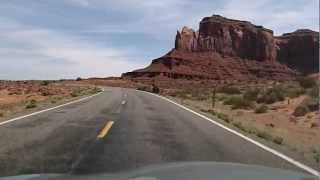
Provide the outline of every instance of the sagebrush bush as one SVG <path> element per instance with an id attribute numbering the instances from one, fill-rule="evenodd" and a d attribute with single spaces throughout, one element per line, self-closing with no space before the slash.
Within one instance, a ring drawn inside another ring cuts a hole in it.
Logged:
<path id="1" fill-rule="evenodd" d="M 177 90 L 179 91 L 174 91 L 171 95 L 171 96 L 176 97 L 183 99 L 189 99 L 190 98 L 188 93 L 184 90 Z"/>
<path id="2" fill-rule="evenodd" d="M 258 97 L 260 90 L 256 88 L 252 89 L 250 89 L 245 92 L 243 96 L 244 99 L 252 101 L 256 101 Z"/>
<path id="3" fill-rule="evenodd" d="M 257 100 L 258 103 L 263 103 L 270 104 L 274 103 L 278 101 L 283 101 L 285 99 L 286 95 L 286 90 L 283 88 L 279 86 L 276 86 L 266 90 Z"/>
<path id="4" fill-rule="evenodd" d="M 290 98 L 300 97 L 299 96 L 306 93 L 306 90 L 302 88 L 291 88 L 287 90 L 287 93 Z"/>
<path id="5" fill-rule="evenodd" d="M 221 119 L 226 122 L 229 123 L 233 120 L 231 119 L 230 119 L 228 115 L 221 113 L 216 113 L 216 116 L 220 119 Z"/>
<path id="6" fill-rule="evenodd" d="M 319 86 L 315 86 L 311 89 L 310 90 L 309 92 L 308 90 L 308 95 L 313 98 L 318 99 L 319 99 Z"/>
<path id="7" fill-rule="evenodd" d="M 298 81 L 301 87 L 306 88 L 311 88 L 315 86 L 316 86 L 317 82 L 316 84 L 316 80 L 310 77 L 300 77 L 302 78 L 298 78 Z"/>
<path id="8" fill-rule="evenodd" d="M 273 138 L 273 142 L 279 145 L 283 144 L 283 140 L 284 141 L 282 137 L 278 136 Z"/>
<path id="9" fill-rule="evenodd" d="M 37 107 L 37 101 L 33 99 L 31 100 L 26 104 L 25 108 L 28 109 L 34 108 Z"/>
<path id="10" fill-rule="evenodd" d="M 237 128 L 242 131 L 247 132 L 247 129 L 243 126 L 241 122 L 235 122 L 231 124 Z"/>
<path id="11" fill-rule="evenodd" d="M 78 90 L 73 90 L 75 91 L 72 91 L 70 95 L 73 97 L 78 97 L 80 94 Z"/>
<path id="12" fill-rule="evenodd" d="M 209 109 L 211 110 L 206 111 L 209 113 L 213 115 L 214 115 L 218 114 L 213 110 Z"/>
<path id="13" fill-rule="evenodd" d="M 313 156 L 313 157 L 317 163 L 320 163 L 320 148 L 315 148 L 312 150 Z"/>
<path id="14" fill-rule="evenodd" d="M 314 154 L 314 158 L 317 163 L 320 163 L 320 152 L 316 154 Z"/>
<path id="15" fill-rule="evenodd" d="M 42 86 L 46 86 L 49 85 L 49 81 L 42 81 L 41 84 Z"/>
<path id="16" fill-rule="evenodd" d="M 268 110 L 268 106 L 267 106 L 264 104 L 259 106 L 255 109 L 255 113 L 266 113 Z"/>
<path id="17" fill-rule="evenodd" d="M 160 93 L 160 88 L 158 86 L 154 85 L 152 87 L 152 93 L 156 93 L 156 94 Z"/>
<path id="18" fill-rule="evenodd" d="M 309 111 L 311 112 L 318 111 L 319 109 L 319 99 L 320 101 L 319 97 L 315 97 L 307 96 L 302 102 L 300 105 L 308 107 Z"/>
<path id="19" fill-rule="evenodd" d="M 217 89 L 218 94 L 219 93 L 230 94 L 241 94 L 240 88 L 239 90 L 237 87 L 231 86 L 223 86 Z"/>
<path id="20" fill-rule="evenodd" d="M 146 86 L 141 86 L 137 88 L 137 90 L 144 91 L 150 91 L 150 88 Z"/>
<path id="21" fill-rule="evenodd" d="M 91 91 L 90 93 L 94 94 L 97 93 L 101 92 L 103 90 L 97 87 L 94 87 Z"/>
<path id="22" fill-rule="evenodd" d="M 82 79 L 83 78 L 80 77 L 76 78 L 76 81 L 81 81 Z"/>
<path id="23" fill-rule="evenodd" d="M 224 103 L 226 105 L 231 105 L 231 108 L 234 109 L 249 109 L 254 107 L 254 103 L 241 97 L 235 96 L 233 97 L 231 97 L 225 100 Z"/>
<path id="24" fill-rule="evenodd" d="M 256 135 L 261 138 L 262 138 L 266 140 L 271 140 L 272 138 L 272 136 L 268 133 L 264 131 L 258 131 Z"/>
<path id="25" fill-rule="evenodd" d="M 308 107 L 305 105 L 300 105 L 298 106 L 297 106 L 293 113 L 293 115 L 298 117 L 299 116 L 303 116 L 309 112 L 310 111 Z"/>
<path id="26" fill-rule="evenodd" d="M 219 95 L 218 97 L 217 95 L 217 99 L 220 101 L 225 101 L 228 97 L 223 95 Z"/>

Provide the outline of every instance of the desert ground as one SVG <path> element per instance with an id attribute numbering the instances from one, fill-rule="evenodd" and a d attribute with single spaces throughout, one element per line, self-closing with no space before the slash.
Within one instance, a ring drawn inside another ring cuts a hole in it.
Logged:
<path id="1" fill-rule="evenodd" d="M 261 140 L 265 143 L 270 143 L 280 148 L 295 152 L 316 164 L 320 165 L 320 126 L 319 99 L 318 92 L 319 82 L 312 85 L 306 85 L 301 82 L 286 82 L 281 83 L 269 82 L 270 83 L 256 84 L 255 86 L 245 85 L 231 85 L 218 88 L 205 88 L 199 89 L 195 88 L 185 89 L 168 89 L 162 90 L 162 93 L 168 97 L 182 104 L 192 108 L 209 116 L 217 117 L 226 125 L 238 130 L 243 133 Z M 309 80 L 303 79 L 304 82 Z"/>
<path id="2" fill-rule="evenodd" d="M 56 106 L 63 103 L 77 99 L 81 97 L 96 93 L 100 91 L 98 87 L 91 85 L 86 85 L 79 83 L 76 81 L 0 81 L 0 122 L 4 120 L 36 111 L 53 106 Z"/>

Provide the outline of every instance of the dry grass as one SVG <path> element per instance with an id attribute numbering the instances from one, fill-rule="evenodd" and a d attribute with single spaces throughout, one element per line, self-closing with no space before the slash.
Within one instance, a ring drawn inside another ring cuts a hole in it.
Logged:
<path id="1" fill-rule="evenodd" d="M 12 81 L 10 82 L 0 81 L 0 121 L 6 118 L 14 116 L 16 114 L 23 114 L 23 112 L 27 112 L 34 111 L 34 109 L 38 109 L 44 106 L 49 106 L 56 103 L 67 101 L 76 97 L 87 95 L 99 92 L 100 89 L 92 86 L 76 85 L 71 84 L 59 83 L 51 81 L 30 81 L 16 82 Z"/>
<path id="2" fill-rule="evenodd" d="M 261 87 L 257 96 L 256 95 L 256 91 L 254 87 L 248 92 L 244 89 L 240 90 L 247 96 L 241 94 L 233 95 L 217 93 L 214 111 L 207 109 L 211 109 L 211 104 L 210 97 L 200 101 L 188 95 L 186 98 L 182 95 L 177 98 L 184 98 L 182 102 L 202 111 L 213 115 L 236 128 L 246 133 L 254 135 L 279 145 L 283 145 L 289 148 L 303 153 L 308 157 L 319 157 L 318 153 L 314 153 L 309 150 L 320 142 L 320 130 L 318 118 L 320 117 L 319 111 L 313 111 L 305 113 L 303 116 L 296 117 L 292 115 L 297 107 L 306 102 L 306 99 L 310 99 L 309 93 L 313 90 L 313 94 L 317 94 L 316 88 L 311 88 L 305 92 L 296 84 L 282 84 L 277 86 L 277 88 L 267 87 Z M 239 109 L 233 109 L 231 104 L 230 99 L 234 99 L 234 97 L 246 99 L 256 104 L 256 109 L 247 108 Z M 254 100 L 259 98 L 264 94 L 274 94 L 274 99 L 271 104 L 259 104 Z M 273 89 L 266 93 L 267 89 Z M 200 98 L 202 95 L 198 95 Z M 311 158 L 314 160 L 317 158 Z"/>

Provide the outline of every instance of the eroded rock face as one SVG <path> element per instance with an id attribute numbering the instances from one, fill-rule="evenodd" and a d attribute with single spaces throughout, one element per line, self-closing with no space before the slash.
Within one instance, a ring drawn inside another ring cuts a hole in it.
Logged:
<path id="1" fill-rule="evenodd" d="M 197 51 L 198 49 L 198 35 L 199 33 L 194 31 L 193 29 L 187 27 L 183 27 L 181 31 L 182 32 L 178 31 L 177 32 L 175 43 L 175 47 L 178 51 L 178 49 L 182 51 L 188 51 L 192 52 L 193 51 Z"/>
<path id="2" fill-rule="evenodd" d="M 261 26 L 256 26 L 248 22 L 228 19 L 218 15 L 204 18 L 200 23 L 200 27 L 199 32 L 195 32 L 194 30 L 184 27 L 181 32 L 177 32 L 175 49 L 184 51 L 203 52 L 209 51 L 218 53 L 225 56 L 231 56 L 240 57 L 246 59 L 252 59 L 262 61 L 275 61 L 276 57 L 276 53 L 275 44 L 273 36 L 273 31 L 266 29 Z"/>
<path id="3" fill-rule="evenodd" d="M 221 54 L 214 52 L 197 52 L 179 51 L 174 49 L 166 55 L 160 58 L 156 59 L 146 68 L 123 74 L 123 77 L 138 78 L 153 78 L 158 77 L 176 79 L 201 80 L 212 80 L 221 81 L 219 80 L 228 81 L 239 80 L 243 81 L 264 79 L 267 80 L 291 80 L 297 73 L 286 66 L 275 61 L 259 61 L 244 59 L 238 57 L 226 56 L 222 57 Z"/>
<path id="4" fill-rule="evenodd" d="M 310 30 L 302 29 L 294 32 L 285 34 L 276 38 L 277 49 L 278 53 L 278 58 L 279 62 L 285 63 L 290 67 L 306 74 L 319 72 L 319 32 L 312 31 Z"/>
<path id="5" fill-rule="evenodd" d="M 231 20 L 218 15 L 204 18 L 200 23 L 200 28 L 197 32 L 190 28 L 185 27 L 180 31 L 177 32 L 174 49 L 164 56 L 152 61 L 151 65 L 146 68 L 123 74 L 124 78 L 152 78 L 157 77 L 173 79 L 185 79 L 196 80 L 200 79 L 211 80 L 255 80 L 259 79 L 278 80 L 289 80 L 294 78 L 299 72 L 291 69 L 290 67 L 300 70 L 314 70 L 313 65 L 318 67 L 314 60 L 319 53 L 318 46 L 319 39 L 305 31 L 298 31 L 294 33 L 286 34 L 280 37 L 274 38 L 273 31 L 260 26 L 254 25 L 247 21 Z M 308 60 L 304 59 L 309 56 Z"/>

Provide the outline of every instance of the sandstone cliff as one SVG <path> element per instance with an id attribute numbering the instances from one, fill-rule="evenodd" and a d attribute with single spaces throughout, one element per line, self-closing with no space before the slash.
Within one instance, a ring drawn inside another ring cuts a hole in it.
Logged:
<path id="1" fill-rule="evenodd" d="M 319 32 L 317 32 L 305 29 L 301 29 L 291 33 L 287 33 L 279 37 L 276 37 L 277 51 L 277 57 L 278 61 L 286 64 L 293 69 L 295 69 L 303 73 L 307 74 L 319 72 Z"/>
<path id="2" fill-rule="evenodd" d="M 316 71 L 318 66 L 316 60 L 319 53 L 319 37 L 317 32 L 312 32 L 304 30 L 291 33 L 275 38 L 272 31 L 261 26 L 257 26 L 249 22 L 229 19 L 218 15 L 213 16 L 203 18 L 197 31 L 187 27 L 183 27 L 182 30 L 177 32 L 174 49 L 164 56 L 152 61 L 151 65 L 146 68 L 123 74 L 124 78 L 151 78 L 158 77 L 178 79 L 190 79 L 227 80 L 256 80 L 260 79 L 279 80 L 289 80 L 294 78 L 300 72 L 308 73 Z"/>
<path id="3" fill-rule="evenodd" d="M 233 56 L 248 59 L 252 59 L 262 61 L 275 61 L 276 55 L 275 43 L 272 30 L 266 29 L 261 26 L 256 26 L 248 22 L 228 19 L 218 15 L 213 15 L 213 16 L 204 18 L 200 23 L 199 32 L 195 32 L 191 29 L 184 27 L 181 32 L 178 32 L 176 38 L 176 44 L 175 49 L 178 50 L 189 51 L 216 52 L 222 55 Z"/>

